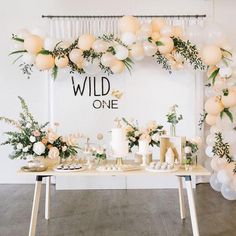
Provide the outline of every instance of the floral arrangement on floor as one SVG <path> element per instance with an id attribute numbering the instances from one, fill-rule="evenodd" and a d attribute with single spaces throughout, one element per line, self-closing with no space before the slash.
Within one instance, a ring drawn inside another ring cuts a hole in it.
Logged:
<path id="1" fill-rule="evenodd" d="M 108 74 L 121 73 L 126 69 L 131 71 L 133 62 L 142 60 L 145 56 L 154 58 L 158 64 L 161 64 L 163 68 L 171 73 L 172 70 L 179 70 L 183 68 L 185 61 L 192 65 L 194 69 L 199 69 L 203 70 L 205 67 L 199 56 L 196 46 L 185 37 L 183 28 L 180 26 L 171 26 L 166 23 L 164 19 L 160 18 L 153 18 L 151 22 L 141 24 L 137 18 L 132 16 L 124 16 L 119 21 L 119 25 L 120 35 L 116 36 L 112 34 L 104 35 L 96 38 L 94 35 L 88 33 L 80 36 L 73 42 L 56 40 L 51 38 L 42 38 L 42 32 L 31 32 L 22 29 L 18 35 L 13 34 L 12 39 L 17 45 L 17 49 L 9 54 L 17 56 L 14 62 L 20 60 L 19 67 L 29 78 L 35 65 L 40 70 L 52 70 L 52 76 L 56 79 L 58 69 L 69 67 L 72 73 L 76 72 L 81 73 L 96 74 L 101 71 Z"/>
<path id="2" fill-rule="evenodd" d="M 175 136 L 176 134 L 176 126 L 182 119 L 183 121 L 183 117 L 182 115 L 177 113 L 177 111 L 178 105 L 176 104 L 172 106 L 171 105 L 169 112 L 166 116 L 167 118 L 167 122 L 170 123 L 170 135 L 171 135 Z"/>
<path id="3" fill-rule="evenodd" d="M 131 120 L 131 121 L 126 120 L 128 119 L 122 118 L 123 124 L 123 128 L 124 128 L 126 132 L 126 136 L 129 142 L 129 150 L 131 153 L 132 148 L 139 145 L 139 140 L 144 140 L 144 139 L 149 141 L 149 145 L 153 147 L 155 146 L 159 147 L 160 143 L 159 138 L 160 136 L 165 134 L 166 132 L 163 128 L 163 126 L 156 123 L 156 121 L 150 121 L 145 128 L 139 128 L 137 120 L 136 122 L 135 122 Z"/>
<path id="4" fill-rule="evenodd" d="M 53 158 L 61 158 L 61 159 L 76 155 L 78 147 L 77 143 L 79 135 L 71 135 L 64 137 L 57 134 L 56 130 L 59 124 L 55 123 L 54 129 L 50 128 L 46 128 L 49 123 L 48 122 L 42 125 L 34 119 L 33 115 L 29 111 L 28 106 L 23 98 L 19 96 L 19 98 L 21 105 L 22 111 L 20 114 L 20 119 L 17 121 L 4 117 L 0 117 L 0 121 L 3 121 L 9 124 L 15 126 L 16 130 L 3 133 L 8 137 L 6 141 L 0 144 L 3 145 L 10 145 L 13 147 L 13 151 L 10 155 L 10 159 L 31 159 L 36 157 Z"/>

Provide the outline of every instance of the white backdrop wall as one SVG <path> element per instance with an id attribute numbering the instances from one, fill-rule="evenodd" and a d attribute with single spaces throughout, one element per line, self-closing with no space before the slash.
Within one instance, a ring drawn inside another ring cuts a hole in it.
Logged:
<path id="1" fill-rule="evenodd" d="M 30 80 L 25 79 L 24 77 L 16 67 L 11 65 L 8 55 L 11 46 L 10 39 L 11 34 L 21 28 L 32 28 L 36 26 L 45 27 L 48 23 L 40 18 L 42 14 L 80 15 L 143 14 L 199 14 L 206 13 L 210 18 L 214 15 L 216 20 L 223 25 L 224 29 L 231 38 L 235 36 L 231 30 L 232 22 L 234 18 L 234 14 L 233 10 L 236 5 L 233 0 L 217 0 L 214 5 L 212 1 L 198 0 L 178 0 L 174 1 L 168 0 L 129 1 L 121 0 L 118 2 L 112 2 L 107 0 L 95 1 L 90 0 L 84 1 L 79 1 L 73 0 L 69 1 L 63 0 L 58 1 L 54 0 L 48 1 L 44 0 L 40 1 L 33 0 L 16 1 L 11 0 L 7 1 L 1 1 L 0 18 L 0 24 L 2 31 L 1 37 L 0 74 L 1 87 L 0 90 L 0 111 L 1 115 L 17 118 L 19 111 L 19 104 L 16 96 L 21 95 L 26 99 L 32 111 L 39 120 L 43 122 L 48 120 L 47 95 L 47 82 L 42 73 L 35 72 Z M 191 98 L 194 85 L 191 81 L 192 77 L 188 73 L 183 72 L 171 77 L 167 77 L 162 70 L 148 70 L 149 66 L 144 64 L 149 62 L 143 62 L 141 63 L 147 69 L 141 71 L 139 65 L 135 66 L 132 76 L 136 80 L 128 78 L 130 75 L 125 75 L 127 78 L 124 83 L 130 84 L 123 100 L 119 111 L 121 115 L 138 118 L 143 123 L 150 119 L 156 119 L 162 123 L 165 114 L 170 103 L 170 100 L 165 100 L 161 103 L 151 101 L 152 96 L 157 92 L 161 95 L 159 86 L 154 91 L 152 86 L 155 80 L 161 80 L 163 88 L 171 85 L 169 94 L 178 98 L 177 103 L 184 104 L 182 112 L 187 115 L 187 109 L 193 109 L 193 100 L 185 98 Z M 24 163 L 21 161 L 12 161 L 8 159 L 8 155 L 11 151 L 10 147 L 0 147 L 1 164 L 0 167 L 0 183 L 31 183 L 33 179 L 18 176 L 15 171 Z M 65 81 L 61 80 L 54 85 L 59 88 L 56 90 L 55 97 L 59 105 L 62 91 L 65 95 L 73 93 L 67 91 L 67 87 L 59 84 L 65 84 Z M 65 131 L 72 131 L 68 123 L 63 120 L 63 113 L 60 113 L 61 107 L 57 110 L 57 104 L 55 104 L 55 114 L 61 122 L 61 125 L 65 127 Z M 151 91 L 151 96 L 143 99 L 139 95 L 143 90 L 143 79 L 150 81 L 145 84 L 147 90 Z M 179 130 L 183 130 L 187 127 L 193 127 L 193 118 L 190 114 L 185 120 Z M 151 104 L 145 112 L 151 115 L 145 116 L 141 116 L 141 110 L 146 102 Z M 75 109 L 82 107 L 84 103 L 81 103 L 77 97 L 72 97 L 75 101 Z M 107 115 L 110 120 L 106 127 L 111 127 L 113 117 L 117 114 L 113 113 Z M 10 128 L 4 124 L 0 124 L 0 134 Z M 101 111 L 98 111 L 96 115 L 101 122 Z M 177 90 L 183 90 L 183 96 L 178 96 Z M 73 119 L 69 121 L 77 126 L 78 121 Z M 84 125 L 84 132 L 88 131 L 89 127 Z M 195 131 L 190 129 L 189 135 L 192 135 Z M 97 127 L 94 131 L 104 131 Z M 129 107 L 126 106 L 127 99 L 129 99 Z M 70 110 L 71 106 L 66 108 Z M 137 98 L 140 103 L 137 103 Z M 190 113 L 193 114 L 194 110 Z"/>

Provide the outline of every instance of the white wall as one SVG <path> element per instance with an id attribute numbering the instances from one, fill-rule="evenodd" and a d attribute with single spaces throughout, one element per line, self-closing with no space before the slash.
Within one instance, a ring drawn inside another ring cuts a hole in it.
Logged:
<path id="1" fill-rule="evenodd" d="M 87 14 L 87 15 L 138 14 L 201 14 L 205 13 L 209 16 L 215 15 L 216 20 L 223 25 L 227 33 L 232 37 L 234 36 L 231 29 L 234 22 L 234 14 L 233 10 L 236 5 L 233 0 L 216 0 L 214 9 L 211 1 L 201 0 L 174 0 L 148 0 L 144 1 L 138 0 L 132 0 L 128 1 L 122 0 L 114 2 L 106 0 L 94 1 L 90 0 L 84 1 L 73 0 L 69 1 L 65 0 L 54 0 L 48 1 L 44 0 L 38 1 L 27 0 L 19 1 L 7 0 L 9 1 L 1 1 L 0 18 L 0 27 L 2 30 L 1 34 L 0 77 L 1 84 L 0 93 L 0 114 L 13 118 L 17 118 L 19 111 L 19 104 L 17 101 L 17 96 L 20 95 L 24 97 L 30 106 L 33 113 L 42 122 L 47 121 L 48 117 L 46 103 L 47 97 L 46 82 L 43 75 L 37 72 L 33 74 L 31 80 L 27 80 L 16 67 L 11 65 L 11 60 L 8 56 L 11 47 L 10 34 L 21 28 L 32 28 L 36 26 L 46 26 L 46 21 L 40 18 L 42 14 L 80 15 Z M 11 151 L 10 147 L 0 147 L 1 164 L 0 167 L 0 183 L 17 183 L 32 182 L 30 178 L 23 178 L 16 175 L 16 170 L 22 165 L 23 161 L 12 161 L 8 159 L 8 155 Z M 0 124 L 0 134 L 10 128 L 4 124 Z"/>

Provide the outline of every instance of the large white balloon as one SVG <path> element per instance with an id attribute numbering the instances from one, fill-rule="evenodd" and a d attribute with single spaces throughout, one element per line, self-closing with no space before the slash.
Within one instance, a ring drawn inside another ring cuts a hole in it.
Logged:
<path id="1" fill-rule="evenodd" d="M 213 159 L 212 157 L 211 164 L 211 168 L 215 171 L 219 171 L 225 168 L 228 164 L 227 160 L 225 159 L 227 158 L 222 158 L 214 157 Z"/>
<path id="2" fill-rule="evenodd" d="M 213 148 L 212 146 L 208 146 L 205 151 L 206 155 L 211 158 L 214 156 L 214 153 L 212 152 Z"/>
<path id="3" fill-rule="evenodd" d="M 30 35 L 31 33 L 26 29 L 23 29 L 19 30 L 19 31 L 17 35 L 18 37 L 24 39 Z"/>
<path id="4" fill-rule="evenodd" d="M 230 186 L 223 184 L 221 188 L 221 192 L 224 198 L 228 200 L 236 200 L 236 191 L 233 190 Z"/>
<path id="5" fill-rule="evenodd" d="M 229 131 L 233 129 L 233 124 L 229 118 L 225 113 L 221 119 L 220 115 L 218 118 L 217 116 L 216 126 L 223 131 Z"/>
<path id="6" fill-rule="evenodd" d="M 217 174 L 217 177 L 220 183 L 225 184 L 230 184 L 230 183 L 232 180 L 230 173 L 226 170 L 228 169 L 224 169 L 220 170 Z"/>
<path id="7" fill-rule="evenodd" d="M 130 32 L 126 32 L 122 34 L 121 36 L 121 40 L 125 45 L 129 45 L 128 46 L 133 44 L 136 40 L 136 35 L 134 33 Z"/>
<path id="8" fill-rule="evenodd" d="M 146 41 L 143 43 L 144 52 L 146 56 L 153 56 L 157 51 L 157 46 L 154 44 L 150 42 Z"/>
<path id="9" fill-rule="evenodd" d="M 121 45 L 118 45 L 114 47 L 115 51 L 115 57 L 119 60 L 125 60 L 129 55 L 129 50 L 125 47 Z"/>
<path id="10" fill-rule="evenodd" d="M 36 56 L 32 54 L 28 53 L 24 53 L 21 59 L 22 61 L 23 62 L 30 65 L 35 63 Z"/>
<path id="11" fill-rule="evenodd" d="M 212 188 L 216 191 L 220 192 L 221 191 L 221 187 L 222 185 L 217 178 L 217 174 L 215 172 L 212 176 L 211 174 L 210 180 L 210 184 Z"/>
<path id="12" fill-rule="evenodd" d="M 44 41 L 44 49 L 46 50 L 53 51 L 56 45 L 57 44 L 56 39 L 52 38 L 46 38 Z"/>
<path id="13" fill-rule="evenodd" d="M 234 130 L 229 130 L 231 131 L 227 131 L 223 132 L 223 136 L 224 142 L 226 142 L 230 144 L 231 144 L 235 143 L 236 139 L 236 131 Z"/>
<path id="14" fill-rule="evenodd" d="M 219 44 L 225 41 L 225 35 L 222 30 L 220 26 L 218 24 L 214 23 L 211 23 L 207 24 L 204 30 L 203 34 L 204 38 L 204 42 L 207 44 Z"/>
<path id="15" fill-rule="evenodd" d="M 201 46 L 202 42 L 202 35 L 203 35 L 202 31 L 203 31 L 202 27 L 196 24 L 192 25 L 191 25 L 187 28 L 186 32 L 186 36 L 188 39 L 199 47 Z"/>
<path id="16" fill-rule="evenodd" d="M 214 135 L 216 133 L 222 132 L 222 128 L 221 130 L 220 127 L 219 127 L 215 125 L 210 128 L 210 133 Z"/>
<path id="17" fill-rule="evenodd" d="M 206 142 L 208 146 L 214 146 L 215 140 L 215 136 L 211 134 L 209 134 L 206 139 Z"/>
<path id="18" fill-rule="evenodd" d="M 98 59 L 94 59 L 93 62 L 91 62 L 85 61 L 84 68 L 83 68 L 86 73 L 90 75 L 95 75 L 101 72 L 101 68 L 99 66 L 99 61 Z"/>

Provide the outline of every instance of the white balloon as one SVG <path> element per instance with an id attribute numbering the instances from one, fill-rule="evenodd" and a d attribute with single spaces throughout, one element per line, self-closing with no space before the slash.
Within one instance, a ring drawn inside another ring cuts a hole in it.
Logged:
<path id="1" fill-rule="evenodd" d="M 215 157 L 213 159 L 212 157 L 211 164 L 211 168 L 215 171 L 219 171 L 226 167 L 228 163 L 226 159 L 227 158 L 223 158 Z"/>
<path id="2" fill-rule="evenodd" d="M 140 30 L 143 34 L 149 36 L 147 37 L 151 36 L 152 32 L 152 29 L 151 24 L 145 23 L 144 22 L 141 26 Z"/>
<path id="3" fill-rule="evenodd" d="M 208 146 L 214 146 L 215 140 L 215 136 L 213 134 L 209 134 L 206 139 L 206 142 Z"/>
<path id="4" fill-rule="evenodd" d="M 214 135 L 216 133 L 222 132 L 222 131 L 219 126 L 218 128 L 216 125 L 212 126 L 211 125 L 210 132 L 210 133 Z"/>
<path id="5" fill-rule="evenodd" d="M 26 29 L 23 29 L 19 30 L 19 31 L 17 35 L 18 37 L 24 39 L 30 35 L 31 33 Z"/>
<path id="6" fill-rule="evenodd" d="M 84 66 L 84 68 L 83 68 L 86 73 L 90 75 L 96 75 L 101 72 L 101 68 L 99 66 L 99 61 L 98 59 L 94 59 L 93 62 L 91 62 L 85 61 Z"/>
<path id="7" fill-rule="evenodd" d="M 223 184 L 221 188 L 221 192 L 224 198 L 228 200 L 236 200 L 236 191 L 233 190 L 230 186 Z"/>
<path id="8" fill-rule="evenodd" d="M 109 47 L 109 43 L 101 39 L 96 39 L 98 40 L 95 40 L 92 46 L 92 47 L 94 50 L 94 51 L 99 53 L 102 52 L 106 52 Z"/>
<path id="9" fill-rule="evenodd" d="M 225 113 L 221 119 L 220 115 L 218 118 L 217 116 L 216 126 L 223 131 L 229 131 L 233 129 L 233 124 L 229 118 Z"/>
<path id="10" fill-rule="evenodd" d="M 220 67 L 219 74 L 222 78 L 227 78 L 231 76 L 233 72 L 232 68 L 230 67 L 222 67 L 221 69 Z"/>
<path id="11" fill-rule="evenodd" d="M 207 44 L 219 44 L 225 41 L 225 35 L 222 30 L 220 26 L 218 24 L 214 23 L 211 23 L 207 24 L 204 30 L 203 34 L 204 38 L 204 42 Z"/>
<path id="12" fill-rule="evenodd" d="M 22 61 L 23 62 L 30 65 L 35 63 L 35 60 L 36 56 L 32 54 L 26 53 L 24 53 L 21 59 Z"/>
<path id="13" fill-rule="evenodd" d="M 46 38 L 44 41 L 44 49 L 49 51 L 53 51 L 55 46 L 56 46 L 57 42 L 56 43 L 56 39 L 50 38 Z"/>
<path id="14" fill-rule="evenodd" d="M 232 179 L 229 173 L 226 169 L 224 169 L 220 170 L 217 174 L 217 177 L 220 183 L 225 184 L 231 184 L 229 183 L 233 180 Z"/>
<path id="15" fill-rule="evenodd" d="M 31 32 L 31 33 L 40 37 L 43 39 L 46 37 L 46 33 L 41 29 L 37 27 L 35 27 Z"/>
<path id="16" fill-rule="evenodd" d="M 208 146 L 205 151 L 206 155 L 211 158 L 214 156 L 214 153 L 212 152 L 213 148 L 212 146 Z"/>
<path id="17" fill-rule="evenodd" d="M 203 31 L 202 27 L 196 24 L 192 25 L 191 25 L 187 28 L 186 33 L 186 37 L 192 42 L 198 46 L 200 46 L 202 42 L 202 38 L 201 38 L 203 34 L 202 31 Z"/>
<path id="18" fill-rule="evenodd" d="M 221 187 L 222 185 L 217 178 L 217 173 L 213 173 L 215 174 L 211 175 L 210 180 L 210 184 L 212 188 L 216 191 L 220 192 L 221 191 Z"/>
<path id="19" fill-rule="evenodd" d="M 226 142 L 230 144 L 231 144 L 235 143 L 236 139 L 236 131 L 234 130 L 230 130 L 232 131 L 225 131 L 221 134 L 223 134 L 222 137 L 223 135 L 224 142 Z"/>
<path id="20" fill-rule="evenodd" d="M 126 45 L 132 45 L 136 40 L 136 35 L 134 33 L 128 32 L 126 32 L 122 34 L 121 37 L 121 41 Z"/>
<path id="21" fill-rule="evenodd" d="M 144 52 L 146 56 L 153 56 L 157 51 L 157 46 L 154 44 L 150 42 L 146 41 L 143 43 Z"/>
<path id="22" fill-rule="evenodd" d="M 125 47 L 121 45 L 118 45 L 114 47 L 115 51 L 115 57 L 119 60 L 125 60 L 129 55 L 129 50 Z"/>
<path id="23" fill-rule="evenodd" d="M 213 90 L 212 87 L 206 87 L 205 89 L 205 93 L 206 97 L 209 97 L 207 98 L 212 97 L 217 95 L 216 91 Z"/>

